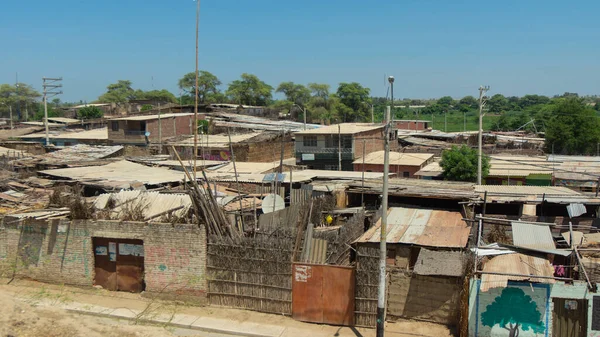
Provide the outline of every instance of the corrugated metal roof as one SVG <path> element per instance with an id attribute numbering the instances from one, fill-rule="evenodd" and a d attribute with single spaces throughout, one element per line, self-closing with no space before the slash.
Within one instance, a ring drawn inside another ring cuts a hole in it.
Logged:
<path id="1" fill-rule="evenodd" d="M 270 163 L 268 162 L 236 162 L 234 171 L 234 166 L 232 162 L 223 162 L 222 165 L 212 167 L 206 169 L 206 172 L 219 173 L 234 173 L 236 170 L 238 174 L 258 174 L 265 173 L 279 167 L 279 161 Z"/>
<path id="2" fill-rule="evenodd" d="M 178 182 L 184 180 L 184 172 L 155 167 L 150 167 L 140 164 L 133 163 L 125 160 L 115 162 L 105 165 L 58 169 L 39 171 L 41 174 L 81 181 L 90 182 L 131 182 L 136 181 L 153 185 L 171 182 Z"/>
<path id="3" fill-rule="evenodd" d="M 359 123 L 342 123 L 340 124 L 335 124 L 321 127 L 316 129 L 308 130 L 301 131 L 296 133 L 296 135 L 336 134 L 355 134 L 374 130 L 381 129 L 385 127 L 383 124 Z"/>
<path id="4" fill-rule="evenodd" d="M 514 281 L 526 281 L 540 283 L 554 283 L 555 279 L 549 279 L 537 278 L 534 276 L 541 276 L 552 277 L 554 274 L 554 268 L 547 259 L 537 257 L 518 253 L 513 254 L 499 255 L 486 262 L 483 268 L 483 272 L 492 272 L 518 274 L 531 276 L 514 276 L 500 275 L 482 274 L 481 279 L 481 291 L 484 292 L 490 289 L 500 287 L 502 288 L 507 287 L 509 280 Z"/>
<path id="5" fill-rule="evenodd" d="M 533 223 L 518 222 L 511 222 L 512 228 L 513 242 L 515 246 L 530 248 L 547 249 L 554 249 L 556 248 L 550 229 L 547 225 L 541 225 Z"/>
<path id="6" fill-rule="evenodd" d="M 421 275 L 433 275 L 454 276 L 458 277 L 464 275 L 464 271 L 466 260 L 464 254 L 459 251 L 435 251 L 421 248 L 417 260 L 414 266 L 414 273 Z"/>
<path id="7" fill-rule="evenodd" d="M 466 246 L 471 228 L 462 220 L 462 214 L 459 212 L 425 209 L 409 208 L 391 208 L 388 212 L 388 232 L 386 238 L 386 242 L 391 243 L 399 243 L 435 247 L 461 248 Z M 381 218 L 375 226 L 370 229 L 359 238 L 356 242 L 380 242 L 381 228 Z"/>
<path id="8" fill-rule="evenodd" d="M 392 165 L 420 166 L 422 165 L 434 156 L 433 154 L 423 153 L 412 153 L 394 152 L 390 152 L 389 160 L 389 164 Z M 365 164 L 377 164 L 384 165 L 384 157 L 385 151 L 376 151 L 366 155 L 364 161 Z M 363 164 L 363 158 L 359 158 L 352 163 L 357 164 Z"/>
<path id="9" fill-rule="evenodd" d="M 73 131 L 55 132 L 49 133 L 49 139 L 66 139 L 89 140 L 108 140 L 108 132 L 106 127 L 96 129 L 81 131 Z M 29 139 L 46 138 L 45 133 L 37 133 L 17 137 L 23 139 Z"/>
<path id="10" fill-rule="evenodd" d="M 80 120 L 76 119 L 69 118 L 63 117 L 48 117 L 48 120 L 51 121 L 60 123 L 71 124 L 80 123 Z"/>
<path id="11" fill-rule="evenodd" d="M 143 208 L 143 213 L 145 218 L 149 218 L 153 216 L 178 207 L 183 206 L 183 208 L 171 213 L 176 216 L 181 217 L 185 216 L 192 205 L 189 195 L 185 194 L 161 194 L 157 192 L 129 191 L 122 191 L 118 193 L 109 193 L 98 196 L 94 203 L 95 209 L 104 209 L 110 197 L 114 200 L 117 207 L 113 208 L 109 215 L 111 219 L 120 219 L 123 211 L 127 209 L 127 205 L 133 202 Z M 157 222 L 159 219 L 155 219 Z"/>
<path id="12" fill-rule="evenodd" d="M 439 176 L 443 174 L 443 170 L 439 164 L 439 162 L 433 162 L 429 164 L 420 169 L 420 170 L 413 175 L 417 176 Z"/>
<path id="13" fill-rule="evenodd" d="M 492 194 L 526 195 L 538 196 L 544 195 L 548 196 L 557 195 L 561 196 L 564 195 L 583 195 L 580 193 L 565 187 L 547 186 L 531 186 L 499 185 L 475 185 L 475 191 L 479 193 L 483 193 L 487 191 L 489 196 Z"/>
<path id="14" fill-rule="evenodd" d="M 224 148 L 229 149 L 230 139 L 228 135 L 224 134 L 219 134 L 215 135 L 201 135 L 198 139 L 198 147 L 211 148 Z M 261 133 L 255 133 L 231 134 L 231 143 L 233 144 L 242 143 L 251 139 L 257 136 L 261 135 Z M 193 146 L 194 142 L 194 137 L 189 137 L 173 143 L 170 145 L 181 146 Z"/>
<path id="15" fill-rule="evenodd" d="M 46 153 L 43 157 L 49 159 L 60 160 L 65 162 L 78 161 L 91 161 L 108 157 L 115 154 L 123 149 L 123 146 L 94 146 L 83 144 L 77 144 L 77 145 L 66 147 L 63 149 L 58 151 Z"/>

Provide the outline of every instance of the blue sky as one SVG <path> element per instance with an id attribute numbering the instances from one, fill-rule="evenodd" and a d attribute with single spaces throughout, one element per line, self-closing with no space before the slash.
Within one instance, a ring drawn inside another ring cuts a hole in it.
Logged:
<path id="1" fill-rule="evenodd" d="M 396 76 L 395 97 L 429 98 L 447 95 L 458 97 L 477 94 L 478 85 L 491 85 L 490 94 L 520 95 L 531 93 L 551 95 L 568 91 L 583 94 L 600 94 L 600 24 L 599 20 L 600 0 L 570 2 L 550 0 L 505 1 L 363 0 L 202 0 L 200 26 L 200 68 L 214 73 L 226 84 L 244 72 L 253 73 L 274 87 L 283 81 L 329 83 L 334 90 L 339 82 L 356 81 L 370 88 L 373 96 L 385 96 L 384 74 Z M 0 19 L 0 83 L 13 83 L 17 71 L 20 81 L 40 87 L 42 77 L 63 76 L 64 82 L 63 101 L 93 100 L 103 93 L 107 85 L 121 79 L 130 79 L 135 87 L 146 90 L 167 88 L 178 95 L 177 79 L 194 69 L 195 2 L 191 0 L 102 0 L 92 1 L 58 0 L 52 1 L 30 0 L 26 1 L 4 1 Z"/>

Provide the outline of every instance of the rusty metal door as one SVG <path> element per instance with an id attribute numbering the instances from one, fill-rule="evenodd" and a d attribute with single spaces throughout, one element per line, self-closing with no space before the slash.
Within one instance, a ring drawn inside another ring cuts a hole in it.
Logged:
<path id="1" fill-rule="evenodd" d="M 553 336 L 570 337 L 585 337 L 587 334 L 587 316 L 588 302 L 584 299 L 570 299 L 554 298 L 553 301 L 554 305 L 553 320 Z"/>
<path id="2" fill-rule="evenodd" d="M 292 314 L 293 318 L 301 321 L 350 326 L 354 324 L 354 268 L 338 266 L 305 264 L 293 264 L 292 294 Z"/>
<path id="3" fill-rule="evenodd" d="M 144 265 L 143 242 L 139 240 L 116 239 L 104 238 L 93 238 L 94 253 L 95 259 L 95 272 L 94 285 L 99 285 L 108 290 L 117 291 L 140 292 L 144 290 Z"/>

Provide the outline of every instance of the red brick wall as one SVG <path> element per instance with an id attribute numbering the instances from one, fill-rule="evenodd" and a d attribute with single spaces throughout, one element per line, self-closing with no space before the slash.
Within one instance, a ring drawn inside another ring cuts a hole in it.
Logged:
<path id="1" fill-rule="evenodd" d="M 361 158 L 363 155 L 363 143 L 365 148 L 365 153 L 368 154 L 373 152 L 380 151 L 384 150 L 384 134 L 383 129 L 379 129 L 361 133 L 354 135 L 354 159 Z"/>
<path id="2" fill-rule="evenodd" d="M 161 118 L 162 136 L 163 141 L 168 138 L 170 138 L 181 135 L 193 135 L 193 115 L 187 116 L 180 116 L 164 118 Z M 151 133 L 149 138 L 150 142 L 155 143 L 159 142 L 159 122 L 156 118 L 156 120 L 151 120 L 147 122 L 147 130 Z"/>
<path id="3" fill-rule="evenodd" d="M 424 130 L 428 128 L 427 122 L 423 122 L 419 121 L 418 122 L 414 121 L 395 121 L 396 129 L 405 130 Z"/>
<path id="4" fill-rule="evenodd" d="M 101 237 L 117 239 L 136 239 L 143 240 L 144 250 L 144 279 L 146 286 L 146 292 L 173 296 L 180 294 L 184 297 L 203 297 L 206 290 L 206 234 L 204 228 L 197 225 L 148 224 L 136 222 L 102 221 L 83 220 L 69 222 L 68 220 L 50 221 L 37 220 L 20 222 L 5 222 L 5 227 L 0 226 L 0 277 L 12 277 L 13 273 L 18 277 L 34 279 L 42 282 L 88 286 L 93 286 L 95 273 L 93 237 Z"/>

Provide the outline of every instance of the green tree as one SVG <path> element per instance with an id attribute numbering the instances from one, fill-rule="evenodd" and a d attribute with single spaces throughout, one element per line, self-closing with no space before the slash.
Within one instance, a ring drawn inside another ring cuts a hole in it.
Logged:
<path id="1" fill-rule="evenodd" d="M 283 93 L 288 101 L 292 102 L 301 106 L 304 106 L 309 100 L 311 96 L 311 92 L 308 88 L 303 85 L 299 84 L 295 84 L 294 82 L 283 82 L 277 87 L 276 92 Z"/>
<path id="2" fill-rule="evenodd" d="M 314 97 L 319 97 L 325 100 L 329 99 L 330 93 L 330 87 L 328 84 L 308 83 L 308 88 L 313 96 Z"/>
<path id="3" fill-rule="evenodd" d="M 464 96 L 458 103 L 458 109 L 463 112 L 465 112 L 469 111 L 473 109 L 477 109 L 478 107 L 478 103 L 477 99 L 472 96 Z"/>
<path id="4" fill-rule="evenodd" d="M 600 121 L 595 111 L 583 103 L 580 99 L 572 97 L 563 100 L 557 104 L 552 118 L 546 122 L 546 133 L 545 146 L 547 152 L 553 152 L 563 154 L 594 154 L 600 141 Z"/>
<path id="5" fill-rule="evenodd" d="M 100 96 L 98 99 L 99 102 L 114 103 L 120 105 L 126 103 L 130 100 L 136 98 L 136 91 L 132 87 L 132 82 L 128 80 L 117 80 L 119 82 L 111 84 L 107 86 L 107 92 Z"/>
<path id="6" fill-rule="evenodd" d="M 495 298 L 494 302 L 486 306 L 486 310 L 481 314 L 481 321 L 484 326 L 495 327 L 493 326 L 498 325 L 509 332 L 509 337 L 518 337 L 520 329 L 524 331 L 532 330 L 535 333 L 543 333 L 545 329 L 541 314 L 537 308 L 537 304 L 520 288 L 506 287 L 502 291 L 501 295 Z"/>
<path id="7" fill-rule="evenodd" d="M 239 104 L 253 105 L 258 106 L 268 106 L 272 99 L 272 95 L 273 87 L 260 80 L 258 77 L 252 74 L 243 73 L 240 80 L 236 80 L 230 83 L 226 93 L 232 102 Z"/>
<path id="8" fill-rule="evenodd" d="M 224 97 L 218 88 L 222 83 L 217 76 L 207 71 L 200 70 L 198 74 L 198 101 L 201 103 L 219 103 L 223 102 Z M 196 88 L 195 84 L 196 78 L 194 71 L 186 74 L 179 80 L 178 84 L 179 88 L 183 90 L 192 98 L 194 97 Z"/>
<path id="9" fill-rule="evenodd" d="M 148 91 L 136 90 L 135 99 L 142 99 L 149 100 L 157 102 L 163 102 L 174 103 L 178 101 L 174 94 L 165 89 L 160 90 L 152 90 Z"/>
<path id="10" fill-rule="evenodd" d="M 477 150 L 471 148 L 465 145 L 458 147 L 453 145 L 451 149 L 443 151 L 440 165 L 443 170 L 443 175 L 446 180 L 476 182 L 477 180 L 477 165 L 478 154 Z M 488 157 L 484 155 L 482 158 L 482 178 L 484 178 L 488 175 L 490 166 Z"/>
<path id="11" fill-rule="evenodd" d="M 78 117 L 84 119 L 89 119 L 102 118 L 103 114 L 102 110 L 95 106 L 85 106 L 87 107 L 80 108 L 77 113 Z"/>
<path id="12" fill-rule="evenodd" d="M 358 83 L 353 82 L 351 83 L 340 83 L 337 91 L 337 95 L 340 100 L 340 106 L 336 107 L 338 116 L 342 117 L 342 122 L 356 122 L 365 120 L 368 110 L 366 103 L 371 103 L 370 92 L 370 88 L 365 88 Z"/>
<path id="13" fill-rule="evenodd" d="M 59 117 L 63 117 L 63 113 L 60 109 L 50 104 L 47 105 L 48 118 Z M 34 114 L 33 119 L 37 121 L 43 121 L 45 116 L 44 109 L 44 104 L 39 104 L 36 109 Z"/>
<path id="14" fill-rule="evenodd" d="M 436 104 L 442 108 L 442 110 L 447 111 L 451 109 L 451 108 L 454 104 L 454 100 L 449 96 L 445 96 L 438 99 L 438 100 Z"/>
<path id="15" fill-rule="evenodd" d="M 487 102 L 487 106 L 489 111 L 493 113 L 499 113 L 507 110 L 508 106 L 508 102 L 504 95 L 500 94 L 494 94 Z"/>
<path id="16" fill-rule="evenodd" d="M 525 95 L 519 99 L 519 106 L 523 109 L 524 109 L 531 106 L 541 104 L 547 104 L 550 100 L 551 99 L 547 97 L 542 95 Z"/>

